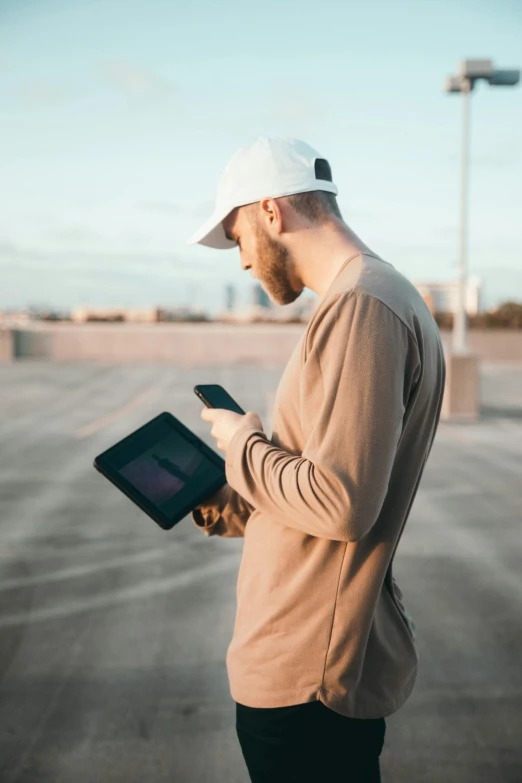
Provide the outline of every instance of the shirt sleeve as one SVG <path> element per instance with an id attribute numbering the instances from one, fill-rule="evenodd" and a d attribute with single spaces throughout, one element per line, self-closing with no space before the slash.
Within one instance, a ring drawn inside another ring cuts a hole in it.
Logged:
<path id="1" fill-rule="evenodd" d="M 349 291 L 338 294 L 322 307 L 309 326 L 305 341 L 305 354 L 299 385 L 301 424 L 305 444 L 300 457 L 272 445 L 265 435 L 251 426 L 243 426 L 233 436 L 226 453 L 226 473 L 229 484 L 257 509 L 287 526 L 317 537 L 352 542 L 364 537 L 376 521 L 386 495 L 397 447 L 402 431 L 404 414 L 411 388 L 421 365 L 415 339 L 403 322 L 380 300 L 366 293 Z"/>
<path id="2" fill-rule="evenodd" d="M 194 524 L 204 532 L 207 536 L 216 535 L 223 537 L 244 537 L 245 527 L 254 507 L 240 496 L 229 484 L 225 484 L 191 511 L 191 516 Z"/>

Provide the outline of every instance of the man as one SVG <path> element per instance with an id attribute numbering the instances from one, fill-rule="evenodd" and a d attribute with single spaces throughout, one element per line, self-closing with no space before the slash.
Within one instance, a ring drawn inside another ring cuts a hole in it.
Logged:
<path id="1" fill-rule="evenodd" d="M 211 434 L 226 454 L 226 485 L 191 513 L 195 524 L 207 535 L 245 537 L 237 587 L 237 609 L 233 637 L 226 655 L 231 694 L 236 703 L 236 731 L 253 783 L 300 781 L 379 782 L 379 758 L 386 730 L 385 717 L 400 709 L 413 690 L 418 668 L 415 628 L 392 572 L 393 558 L 411 508 L 438 425 L 445 381 L 445 361 L 438 329 L 418 290 L 392 266 L 370 250 L 341 218 L 329 161 L 298 139 L 262 138 L 233 155 L 220 180 L 214 214 L 188 241 L 222 249 L 239 246 L 242 267 L 259 280 L 275 303 L 292 303 L 307 286 L 321 298 L 284 371 L 276 394 L 272 434 L 269 440 L 257 414 L 204 408 L 200 416 L 212 424 Z"/>

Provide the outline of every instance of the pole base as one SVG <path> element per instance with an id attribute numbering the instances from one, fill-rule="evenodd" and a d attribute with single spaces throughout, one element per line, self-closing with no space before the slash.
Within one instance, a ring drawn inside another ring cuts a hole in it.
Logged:
<path id="1" fill-rule="evenodd" d="M 441 420 L 453 420 L 472 421 L 480 418 L 480 406 L 479 391 L 480 387 L 479 362 L 477 355 L 469 353 L 455 353 L 450 349 L 445 349 L 446 377 L 445 388 L 441 412 Z"/>

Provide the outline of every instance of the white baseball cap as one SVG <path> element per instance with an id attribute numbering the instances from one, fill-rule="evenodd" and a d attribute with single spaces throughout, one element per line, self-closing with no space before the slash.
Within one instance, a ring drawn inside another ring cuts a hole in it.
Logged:
<path id="1" fill-rule="evenodd" d="M 228 163 L 220 179 L 213 213 L 193 235 L 187 240 L 187 244 L 199 244 L 219 249 L 234 248 L 238 244 L 226 237 L 222 222 L 234 208 L 259 201 L 265 197 L 276 198 L 303 192 L 320 190 L 338 194 L 338 189 L 333 182 L 329 163 L 320 153 L 301 140 L 287 137 L 260 137 L 251 146 L 239 149 Z"/>

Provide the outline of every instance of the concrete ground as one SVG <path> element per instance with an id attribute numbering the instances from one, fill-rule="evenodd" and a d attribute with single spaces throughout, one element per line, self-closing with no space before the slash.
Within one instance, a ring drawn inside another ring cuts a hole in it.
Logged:
<path id="1" fill-rule="evenodd" d="M 91 467 L 95 455 L 162 410 L 170 410 L 214 447 L 208 425 L 198 417 L 202 406 L 191 390 L 195 383 L 221 382 L 245 408 L 258 411 L 269 430 L 269 405 L 283 367 L 225 367 L 114 366 L 20 362 L 0 367 L 0 781 L 8 783 L 247 783 L 248 777 L 234 729 L 234 707 L 228 689 L 224 655 L 232 633 L 235 607 L 235 582 L 243 540 L 206 538 L 188 518 L 170 532 L 163 531 Z M 522 777 L 521 561 L 522 557 L 522 365 L 482 366 L 483 419 L 476 424 L 441 424 L 395 563 L 394 572 L 417 628 L 421 667 L 415 691 L 403 708 L 389 718 L 381 763 L 383 783 L 520 783 Z"/>

